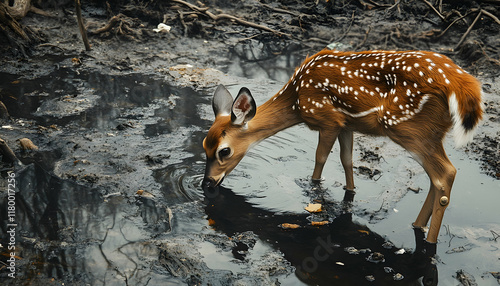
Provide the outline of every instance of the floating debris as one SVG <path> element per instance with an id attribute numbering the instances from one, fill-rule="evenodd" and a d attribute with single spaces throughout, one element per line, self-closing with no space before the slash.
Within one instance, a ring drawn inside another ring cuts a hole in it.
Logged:
<path id="1" fill-rule="evenodd" d="M 365 249 L 359 249 L 359 250 L 354 247 L 347 247 L 343 249 L 350 254 L 355 255 L 369 253 L 371 253 L 371 249 L 367 248 Z"/>
<path id="2" fill-rule="evenodd" d="M 371 233 L 369 231 L 365 230 L 359 230 L 357 231 L 366 235 L 369 235 Z"/>
<path id="3" fill-rule="evenodd" d="M 347 253 L 356 255 L 359 254 L 359 250 L 355 249 L 357 248 L 351 247 L 347 247 L 344 249 Z"/>
<path id="4" fill-rule="evenodd" d="M 390 249 L 394 247 L 395 246 L 392 242 L 388 241 L 386 241 L 386 242 L 382 244 L 382 247 L 386 249 Z"/>
<path id="5" fill-rule="evenodd" d="M 396 255 L 401 255 L 405 253 L 406 252 L 404 248 L 402 248 L 394 252 Z"/>
<path id="6" fill-rule="evenodd" d="M 143 197 L 152 198 L 155 196 L 151 193 L 141 189 L 142 190 L 139 190 L 135 193 L 138 195 Z"/>
<path id="7" fill-rule="evenodd" d="M 336 262 L 337 265 L 343 266 L 346 265 L 342 262 Z"/>
<path id="8" fill-rule="evenodd" d="M 386 273 L 394 273 L 395 272 L 393 268 L 389 267 L 384 267 L 385 274 Z"/>
<path id="9" fill-rule="evenodd" d="M 475 279 L 472 275 L 461 269 L 456 272 L 456 276 L 455 278 L 462 284 L 460 285 L 476 286 L 478 285 L 475 280 Z"/>
<path id="10" fill-rule="evenodd" d="M 398 273 L 397 273 L 393 275 L 393 280 L 398 281 L 403 280 L 404 278 L 404 276 L 402 274 Z"/>
<path id="11" fill-rule="evenodd" d="M 385 262 L 385 258 L 384 255 L 378 252 L 373 252 L 375 253 L 372 253 L 368 256 L 367 261 L 375 263 L 378 263 Z"/>
<path id="12" fill-rule="evenodd" d="M 370 282 L 371 282 L 375 281 L 375 277 L 372 275 L 369 275 L 365 276 L 365 279 Z"/>

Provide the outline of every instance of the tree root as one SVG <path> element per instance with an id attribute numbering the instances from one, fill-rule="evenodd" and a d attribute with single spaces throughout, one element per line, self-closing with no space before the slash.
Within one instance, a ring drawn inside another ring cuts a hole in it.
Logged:
<path id="1" fill-rule="evenodd" d="M 3 161 L 9 163 L 13 163 L 20 162 L 12 150 L 8 145 L 6 141 L 1 138 L 0 139 L 0 152 L 3 156 Z"/>
<path id="2" fill-rule="evenodd" d="M 115 35 L 137 35 L 137 32 L 132 29 L 133 26 L 137 26 L 135 22 L 136 20 L 125 15 L 120 13 L 120 14 L 114 16 L 110 19 L 106 25 L 93 31 L 89 31 L 89 34 L 94 35 L 104 34 L 109 33 L 114 29 Z"/>
<path id="3" fill-rule="evenodd" d="M 284 36 L 291 37 L 291 35 L 284 33 L 262 25 L 247 21 L 237 17 L 227 14 L 223 13 L 216 15 L 207 10 L 210 8 L 202 8 L 184 1 L 182 0 L 172 0 L 172 1 L 183 5 L 193 10 L 203 14 L 207 16 L 216 22 L 220 20 L 228 20 L 233 21 L 241 25 L 246 26 L 273 33 L 280 36 Z"/>

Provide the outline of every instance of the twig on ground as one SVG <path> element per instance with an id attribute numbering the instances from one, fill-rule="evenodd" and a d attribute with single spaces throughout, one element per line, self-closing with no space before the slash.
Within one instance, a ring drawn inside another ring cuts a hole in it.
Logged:
<path id="1" fill-rule="evenodd" d="M 83 40 L 86 51 L 90 51 L 91 49 L 90 45 L 88 40 L 87 33 L 86 29 L 84 25 L 81 10 L 81 5 L 80 0 L 75 0 L 76 10 L 78 24 L 81 36 L 82 36 L 82 40 Z"/>
<path id="2" fill-rule="evenodd" d="M 301 15 L 301 14 L 291 11 L 283 9 L 277 8 L 275 8 L 267 4 L 261 3 L 259 2 L 262 6 L 275 12 L 284 14 L 288 14 L 296 17 L 300 17 Z"/>
<path id="3" fill-rule="evenodd" d="M 91 34 L 98 34 L 110 31 L 119 21 L 123 14 L 119 14 L 117 15 L 112 17 L 104 27 L 97 29 L 96 30 L 91 32 Z"/>
<path id="4" fill-rule="evenodd" d="M 483 9 L 481 9 L 482 14 L 483 14 L 493 19 L 496 23 L 500 25 L 500 19 L 491 13 Z"/>
<path id="5" fill-rule="evenodd" d="M 57 45 L 49 43 L 45 43 L 43 44 L 39 44 L 38 47 L 52 47 L 60 49 L 62 51 L 63 51 L 65 50 L 61 47 Z"/>
<path id="6" fill-rule="evenodd" d="M 0 139 L 0 153 L 3 154 L 4 158 L 4 161 L 11 163 L 19 162 L 19 160 L 16 156 L 12 150 L 8 145 L 6 141 L 1 138 Z"/>
<path id="7" fill-rule="evenodd" d="M 183 35 L 186 36 L 188 35 L 188 28 L 184 20 L 184 13 L 182 11 L 178 10 L 177 10 L 181 24 L 183 27 Z"/>
<path id="8" fill-rule="evenodd" d="M 423 0 L 423 2 L 429 6 L 441 19 L 441 20 L 445 20 L 445 18 L 431 3 L 426 0 Z"/>
<path id="9" fill-rule="evenodd" d="M 354 18 L 355 12 L 352 13 L 351 21 L 349 26 L 345 32 L 340 38 L 335 41 L 338 42 L 339 42 L 343 40 L 347 35 L 351 29 L 352 26 L 354 22 Z"/>
<path id="10" fill-rule="evenodd" d="M 489 231 L 491 232 L 493 236 L 493 240 L 496 242 L 499 237 L 500 239 L 500 235 L 494 231 L 492 230 Z"/>
<path id="11" fill-rule="evenodd" d="M 479 10 L 479 11 L 476 17 L 473 22 L 469 27 L 462 37 L 461 38 L 458 44 L 456 45 L 455 50 L 457 50 L 463 43 L 466 38 L 469 34 L 476 23 L 480 18 L 482 14 L 482 10 Z"/>
<path id="12" fill-rule="evenodd" d="M 438 38 L 443 36 L 455 23 L 465 18 L 472 13 L 474 12 L 470 11 L 469 12 L 462 16 L 461 16 L 450 23 L 441 33 L 437 36 Z"/>
<path id="13" fill-rule="evenodd" d="M 368 36 L 371 31 L 372 27 L 370 26 L 369 26 L 361 43 L 360 43 L 356 46 L 355 50 L 361 47 L 366 43 Z"/>
<path id="14" fill-rule="evenodd" d="M 223 20 L 224 19 L 233 21 L 238 23 L 242 25 L 258 29 L 274 33 L 274 34 L 287 36 L 291 38 L 291 35 L 278 31 L 268 27 L 251 22 L 242 19 L 228 14 L 223 13 L 216 15 L 207 10 L 209 8 L 201 8 L 197 6 L 182 0 L 171 0 L 174 2 L 184 5 L 193 10 L 197 11 L 206 15 L 210 18 L 215 21 Z"/>

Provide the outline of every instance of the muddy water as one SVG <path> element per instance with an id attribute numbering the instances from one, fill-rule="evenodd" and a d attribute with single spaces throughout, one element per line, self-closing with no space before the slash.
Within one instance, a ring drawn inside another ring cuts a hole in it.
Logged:
<path id="1" fill-rule="evenodd" d="M 410 225 L 426 196 L 428 182 L 421 168 L 397 146 L 386 140 L 357 136 L 355 148 L 357 195 L 352 206 L 341 205 L 343 178 L 336 145 L 324 172 L 325 179 L 320 187 L 310 185 L 309 176 L 312 170 L 317 135 L 301 125 L 282 132 L 256 146 L 225 181 L 223 187 L 204 194 L 199 188 L 205 162 L 201 142 L 212 120 L 209 93 L 169 85 L 159 75 L 106 75 L 62 66 L 53 72 L 34 78 L 0 73 L 0 95 L 15 120 L 2 126 L 2 137 L 11 141 L 27 136 L 41 149 L 19 154 L 25 165 L 16 170 L 16 279 L 9 279 L 5 268 L 1 269 L 0 279 L 11 284 L 30 281 L 35 285 L 46 285 L 51 282 L 79 285 L 176 285 L 180 284 L 247 285 L 271 285 L 277 281 L 285 285 L 321 284 L 326 285 L 412 285 L 418 282 L 419 270 L 409 261 L 414 244 Z M 441 285 L 457 285 L 456 272 L 461 269 L 470 274 L 480 285 L 498 285 L 491 272 L 499 271 L 498 235 L 500 228 L 496 203 L 500 197 L 498 182 L 482 174 L 479 165 L 463 150 L 454 150 L 450 139 L 446 147 L 460 174 L 456 181 L 451 204 L 446 214 L 438 248 Z M 280 88 L 299 59 L 286 58 L 279 62 L 263 65 L 237 63 L 227 71 L 233 75 L 226 83 L 233 95 L 243 84 L 251 89 L 260 104 Z M 327 211 L 320 215 L 309 215 L 303 208 L 312 201 L 321 201 Z M 1 211 L 2 246 L 8 245 L 6 212 Z M 2 210 L 7 209 L 6 185 L 2 185 Z M 326 227 L 312 227 L 310 221 L 330 221 Z M 284 223 L 299 224 L 299 229 L 285 229 L 279 226 Z M 6 262 L 9 253 L 2 247 L 2 261 Z"/>

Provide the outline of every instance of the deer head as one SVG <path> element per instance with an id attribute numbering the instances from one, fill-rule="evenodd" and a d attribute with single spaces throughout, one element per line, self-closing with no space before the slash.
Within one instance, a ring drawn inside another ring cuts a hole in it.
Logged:
<path id="1" fill-rule="evenodd" d="M 215 115 L 215 120 L 206 137 L 203 141 L 203 146 L 206 153 L 206 166 L 204 178 L 202 185 L 203 188 L 218 186 L 223 181 L 224 177 L 232 171 L 242 159 L 253 142 L 248 135 L 248 122 L 255 116 L 257 108 L 254 100 L 249 90 L 245 87 L 241 88 L 234 102 L 230 93 L 223 85 L 219 85 L 215 92 L 212 103 L 213 110 Z"/>

